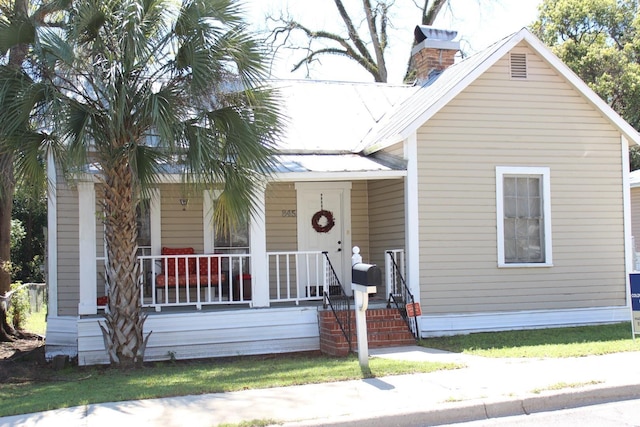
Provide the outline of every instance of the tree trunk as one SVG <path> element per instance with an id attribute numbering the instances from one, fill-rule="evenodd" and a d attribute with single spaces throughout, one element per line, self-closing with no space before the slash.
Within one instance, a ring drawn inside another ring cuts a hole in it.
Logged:
<path id="1" fill-rule="evenodd" d="M 4 268 L 4 262 L 10 262 L 10 242 L 11 220 L 14 193 L 15 189 L 14 163 L 14 156 L 12 152 L 0 154 L 0 295 L 3 296 L 9 292 L 11 284 L 11 273 Z M 0 341 L 11 340 L 16 333 L 12 326 L 8 324 L 7 317 L 6 306 L 2 304 L 3 308 L 0 308 Z M 11 48 L 9 54 L 9 65 L 17 68 L 21 67 L 23 62 L 26 57 L 27 49 L 27 45 L 21 44 Z M 14 7 L 14 13 L 18 15 L 28 16 L 28 0 L 15 0 Z"/>
<path id="2" fill-rule="evenodd" d="M 142 364 L 146 342 L 143 333 L 144 316 L 141 309 L 140 299 L 139 278 L 140 273 L 136 255 L 137 245 L 136 205 L 138 199 L 135 194 L 135 185 L 132 172 L 127 164 L 121 164 L 104 171 L 105 177 L 103 200 L 105 235 L 107 257 L 106 278 L 109 299 L 107 312 L 105 316 L 106 328 L 101 326 L 111 363 L 124 368 L 138 367 Z"/>
<path id="3" fill-rule="evenodd" d="M 14 190 L 15 186 L 13 168 L 13 155 L 7 153 L 5 154 L 0 154 L 0 296 L 5 296 L 10 291 L 11 285 L 11 274 L 8 268 L 10 261 L 10 250 L 11 216 Z M 0 309 L 0 341 L 12 341 L 15 334 L 14 328 L 8 323 L 7 316 L 7 305 L 2 301 Z"/>

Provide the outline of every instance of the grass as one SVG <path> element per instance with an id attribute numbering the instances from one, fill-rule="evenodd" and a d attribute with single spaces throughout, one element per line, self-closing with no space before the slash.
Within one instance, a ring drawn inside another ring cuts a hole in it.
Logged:
<path id="1" fill-rule="evenodd" d="M 363 374 L 356 357 L 334 358 L 312 353 L 301 354 L 241 357 L 197 361 L 147 363 L 141 370 L 123 371 L 103 366 L 91 367 L 74 367 L 55 372 L 47 370 L 44 380 L 0 384 L 0 416 L 34 412 L 93 403 L 188 395 L 339 381 L 413 373 L 424 373 L 444 369 L 456 369 L 459 365 L 425 362 L 408 362 L 377 358 L 370 359 L 370 374 Z M 640 350 L 640 340 L 632 340 L 630 323 L 610 325 L 472 334 L 459 336 L 423 339 L 421 345 L 455 352 L 491 357 L 572 357 Z M 558 385 L 565 388 L 572 385 Z"/>
<path id="2" fill-rule="evenodd" d="M 534 389 L 532 392 L 536 394 L 540 394 L 544 391 L 549 391 L 567 389 L 574 389 L 581 388 L 585 386 L 601 384 L 603 381 L 597 381 L 592 381 L 586 382 L 570 383 L 560 382 L 543 389 Z"/>
<path id="3" fill-rule="evenodd" d="M 41 335 L 45 335 L 46 331 L 46 317 L 47 311 L 45 305 L 42 310 L 38 312 L 33 312 L 27 317 L 25 326 L 25 330 L 34 333 Z"/>
<path id="4" fill-rule="evenodd" d="M 304 384 L 340 381 L 364 378 L 356 357 L 336 358 L 306 353 L 305 354 L 243 357 L 184 362 L 161 362 L 150 364 L 139 370 L 123 371 L 103 366 L 82 368 L 75 367 L 55 372 L 43 381 L 14 384 L 0 384 L 0 416 L 34 412 L 93 403 L 223 392 Z M 370 364 L 371 376 L 381 376 L 430 372 L 443 369 L 456 369 L 459 365 L 427 362 L 420 363 L 372 358 Z"/>
<path id="5" fill-rule="evenodd" d="M 512 331 L 485 333 L 423 339 L 419 344 L 423 346 L 455 352 L 495 358 L 546 357 L 576 357 L 632 351 L 640 351 L 640 340 L 633 340 L 631 323 L 618 323 L 609 325 Z"/>

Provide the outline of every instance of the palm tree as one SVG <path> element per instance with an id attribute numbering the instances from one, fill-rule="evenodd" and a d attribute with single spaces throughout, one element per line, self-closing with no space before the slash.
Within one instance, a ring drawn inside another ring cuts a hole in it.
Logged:
<path id="1" fill-rule="evenodd" d="M 111 363 L 126 367 L 141 364 L 148 336 L 143 335 L 144 315 L 140 309 L 139 274 L 137 252 L 136 210 L 145 191 L 168 169 L 182 171 L 185 182 L 194 185 L 221 185 L 222 194 L 214 215 L 218 227 L 227 230 L 248 214 L 258 187 L 272 166 L 272 142 L 278 130 L 280 119 L 273 94 L 263 86 L 263 57 L 261 47 L 247 31 L 242 19 L 240 6 L 232 0 L 78 0 L 73 2 L 62 28 L 43 28 L 37 35 L 33 57 L 37 73 L 0 71 L 0 104 L 13 102 L 16 108 L 0 115 L 0 127 L 12 141 L 22 133 L 11 121 L 27 114 L 40 139 L 29 138 L 41 147 L 44 140 L 49 147 L 65 147 L 59 163 L 72 173 L 88 172 L 87 165 L 95 169 L 103 215 L 107 255 L 106 278 L 109 300 L 102 329 Z"/>
<path id="2" fill-rule="evenodd" d="M 21 69 L 25 64 L 30 45 L 34 40 L 36 27 L 51 25 L 56 21 L 48 21 L 55 13 L 68 6 L 69 0 L 54 0 L 44 3 L 25 0 L 0 0 L 0 52 L 7 67 L 16 70 Z M 6 145 L 0 139 L 0 296 L 6 295 L 10 292 L 11 278 L 10 269 L 6 267 L 10 261 L 10 235 L 13 199 L 16 183 L 16 174 L 20 175 L 29 173 L 21 167 L 26 165 L 19 160 L 23 159 L 20 146 L 12 148 Z M 7 321 L 7 315 L 4 304 L 0 304 L 0 341 L 9 341 L 19 335 Z M 32 183 L 43 182 L 42 168 L 37 168 L 30 177 Z M 27 122 L 23 121 L 19 125 L 24 127 L 23 131 L 27 131 Z M 18 162 L 16 170 L 16 157 Z"/>

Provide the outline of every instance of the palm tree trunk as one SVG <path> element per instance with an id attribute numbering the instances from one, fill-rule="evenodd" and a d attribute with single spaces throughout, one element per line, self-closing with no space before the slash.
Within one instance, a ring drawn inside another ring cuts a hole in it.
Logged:
<path id="1" fill-rule="evenodd" d="M 11 220 L 13 201 L 13 197 L 15 189 L 14 163 L 14 157 L 13 153 L 8 152 L 0 154 L 0 296 L 6 295 L 10 291 L 11 283 L 11 276 L 10 272 L 6 271 L 3 264 L 10 261 L 10 242 Z M 12 340 L 16 333 L 12 326 L 7 322 L 7 308 L 4 304 L 0 304 L 0 341 Z M 9 56 L 9 65 L 20 68 L 26 56 L 27 49 L 26 45 L 21 44 L 11 48 Z M 17 15 L 27 16 L 28 12 L 28 0 L 15 0 L 13 11 Z"/>
<path id="2" fill-rule="evenodd" d="M 132 172 L 126 163 L 109 169 L 105 168 L 104 194 L 102 200 L 104 212 L 105 236 L 107 256 L 106 278 L 109 298 L 108 309 L 105 319 L 107 327 L 102 327 L 106 346 L 111 362 L 124 368 L 137 367 L 141 365 L 147 340 L 143 337 L 143 326 L 145 318 L 141 309 L 139 283 L 139 267 L 136 256 L 137 246 L 136 204 L 138 199 L 135 194 L 135 185 Z"/>
<path id="3" fill-rule="evenodd" d="M 0 154 L 0 296 L 4 296 L 10 291 L 11 283 L 11 275 L 7 268 L 10 260 L 10 246 L 11 216 L 13 200 L 13 194 L 15 186 L 13 170 L 13 154 L 5 153 L 7 154 Z M 9 323 L 7 317 L 7 307 L 3 299 L 0 303 L 0 341 L 12 341 L 15 334 L 15 330 Z"/>

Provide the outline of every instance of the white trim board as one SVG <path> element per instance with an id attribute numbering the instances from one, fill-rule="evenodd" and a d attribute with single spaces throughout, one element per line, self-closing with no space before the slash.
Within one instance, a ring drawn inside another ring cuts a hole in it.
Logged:
<path id="1" fill-rule="evenodd" d="M 421 316 L 420 331 L 423 338 L 430 337 L 466 334 L 480 332 L 488 332 L 510 330 L 561 327 L 578 326 L 625 322 L 631 321 L 631 314 L 627 306 L 560 310 L 523 311 L 515 312 L 476 313 Z"/>
<path id="2" fill-rule="evenodd" d="M 207 312 L 199 311 L 184 313 L 160 314 L 150 313 L 144 325 L 145 334 L 153 330 L 145 352 L 145 361 L 168 360 L 172 355 L 177 359 L 186 359 L 235 356 L 239 355 L 280 353 L 319 350 L 319 335 L 317 307 L 295 307 L 263 310 L 238 310 Z M 105 364 L 109 362 L 104 346 L 104 341 L 98 324 L 100 317 L 78 319 L 78 365 Z"/>

